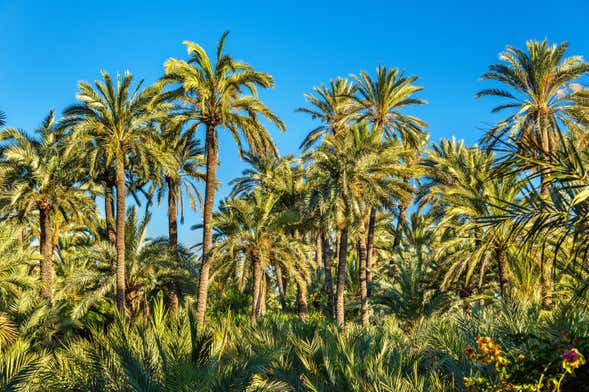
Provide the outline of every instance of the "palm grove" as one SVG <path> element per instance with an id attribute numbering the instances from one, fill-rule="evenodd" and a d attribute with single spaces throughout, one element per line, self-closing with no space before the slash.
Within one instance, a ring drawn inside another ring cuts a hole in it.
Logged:
<path id="1" fill-rule="evenodd" d="M 166 60 L 162 77 L 149 87 L 127 72 L 113 76 L 104 71 L 95 83 L 79 82 L 76 100 L 59 118 L 51 111 L 34 133 L 6 127 L 0 131 L 0 384 L 6 389 L 44 390 L 50 381 L 54 390 L 194 390 L 465 390 L 497 390 L 560 372 L 549 354 L 537 355 L 507 378 L 501 362 L 470 361 L 463 348 L 485 333 L 503 342 L 504 349 L 523 355 L 530 346 L 512 336 L 555 336 L 589 349 L 589 328 L 583 325 L 587 303 L 587 234 L 589 219 L 588 141 L 589 95 L 581 83 L 589 68 L 581 57 L 567 55 L 567 45 L 529 40 L 524 50 L 509 46 L 481 77 L 488 86 L 477 97 L 491 96 L 503 118 L 482 135 L 480 148 L 451 138 L 429 143 L 426 122 L 411 114 L 416 106 L 426 104 L 418 79 L 388 66 L 335 79 L 312 89 L 297 111 L 314 119 L 317 126 L 303 139 L 300 156 L 280 157 L 267 126 L 284 131 L 286 126 L 258 96 L 258 90 L 274 87 L 273 77 L 225 53 L 225 33 L 212 56 L 196 43 L 186 42 L 187 58 Z M 215 207 L 220 132 L 229 132 L 248 168 L 231 182 L 232 192 Z M 178 242 L 178 225 L 187 209 L 201 209 L 202 222 L 187 222 L 202 231 L 202 240 L 192 249 Z M 167 208 L 168 234 L 160 238 L 145 238 L 151 208 Z M 444 324 L 447 342 L 437 339 Z M 293 348 L 279 348 L 288 340 Z M 509 317 L 521 319 L 519 327 Z"/>

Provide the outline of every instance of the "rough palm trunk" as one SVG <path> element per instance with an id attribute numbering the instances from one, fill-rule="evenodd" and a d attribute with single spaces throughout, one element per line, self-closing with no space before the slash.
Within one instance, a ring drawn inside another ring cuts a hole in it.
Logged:
<path id="1" fill-rule="evenodd" d="M 359 267 L 360 292 L 361 306 L 361 320 L 362 326 L 367 326 L 369 320 L 368 305 L 367 296 L 368 298 L 367 289 L 367 251 L 363 236 L 360 236 L 357 242 L 358 251 Z"/>
<path id="2" fill-rule="evenodd" d="M 299 318 L 303 321 L 308 321 L 308 315 L 307 292 L 307 287 L 306 282 L 302 281 L 297 281 L 296 285 L 297 287 L 297 309 Z"/>
<path id="3" fill-rule="evenodd" d="M 209 259 L 212 246 L 212 224 L 214 201 L 216 185 L 216 172 L 218 161 L 218 151 L 217 138 L 215 126 L 209 125 L 206 129 L 206 138 L 205 142 L 206 156 L 206 174 L 205 197 L 205 202 L 203 214 L 203 240 L 202 261 L 200 271 L 198 292 L 197 305 L 197 321 L 199 328 L 204 325 L 208 293 L 210 264 Z"/>
<path id="4" fill-rule="evenodd" d="M 105 207 L 106 225 L 108 240 L 114 247 L 116 244 L 115 218 L 113 190 L 111 185 L 105 185 Z"/>
<path id="5" fill-rule="evenodd" d="M 281 305 L 282 311 L 286 313 L 287 311 L 287 307 L 285 297 L 286 293 L 283 275 L 281 266 L 279 264 L 275 264 L 275 269 L 277 284 L 279 295 L 279 300 Z"/>
<path id="6" fill-rule="evenodd" d="M 259 300 L 259 309 L 260 309 L 259 313 L 261 316 L 265 315 L 266 311 L 266 304 L 267 284 L 267 280 L 266 275 L 264 271 L 262 271 L 261 287 L 260 288 L 258 302 Z"/>
<path id="7" fill-rule="evenodd" d="M 125 171 L 123 157 L 116 158 L 116 250 L 117 254 L 116 275 L 116 303 L 118 310 L 123 314 L 125 310 L 125 293 L 126 289 L 125 274 L 125 226 L 126 214 L 125 197 L 126 193 L 125 184 Z"/>
<path id="8" fill-rule="evenodd" d="M 553 275 L 551 262 L 543 255 L 541 259 L 541 287 L 542 307 L 549 310 L 552 306 L 553 300 Z M 547 179 L 550 173 L 546 172 L 548 171 L 544 167 L 540 174 L 541 188 L 541 193 L 544 198 L 548 199 L 550 196 L 550 185 Z M 547 131 L 544 129 L 542 140 L 542 149 L 543 155 L 547 155 L 550 149 L 550 144 Z"/>
<path id="9" fill-rule="evenodd" d="M 335 316 L 334 290 L 333 286 L 332 269 L 332 253 L 329 246 L 329 241 L 326 235 L 322 233 L 321 238 L 323 250 L 322 251 L 323 262 L 325 273 L 325 286 L 327 294 L 328 300 L 328 304 L 329 310 L 331 317 Z"/>
<path id="10" fill-rule="evenodd" d="M 506 250 L 502 248 L 498 248 L 496 252 L 497 263 L 498 263 L 499 278 L 501 294 L 502 298 L 509 298 L 509 293 L 510 285 L 508 273 L 508 265 L 507 254 Z"/>
<path id="11" fill-rule="evenodd" d="M 403 230 L 403 226 L 406 218 L 406 214 L 408 207 L 408 203 L 404 202 L 403 201 L 401 205 L 400 206 L 399 214 L 396 227 L 394 240 L 393 243 L 393 250 L 396 250 L 400 244 L 401 239 Z"/>
<path id="12" fill-rule="evenodd" d="M 256 319 L 259 317 L 261 309 L 260 304 L 260 300 L 261 282 L 262 278 L 261 273 L 261 262 L 257 256 L 253 256 L 252 263 L 252 277 L 253 281 L 252 290 L 252 319 Z"/>
<path id="13" fill-rule="evenodd" d="M 178 255 L 178 229 L 177 225 L 178 205 L 178 185 L 171 177 L 166 177 L 166 180 L 168 188 L 168 209 L 167 213 L 168 217 L 168 227 L 170 251 L 176 262 L 176 264 L 179 264 Z M 176 282 L 171 282 L 168 288 L 168 305 L 171 310 L 175 312 L 178 308 L 179 305 L 178 286 Z"/>
<path id="14" fill-rule="evenodd" d="M 348 241 L 348 228 L 346 227 L 341 230 L 339 245 L 337 276 L 336 299 L 336 322 L 338 327 L 342 327 L 344 323 L 344 294 L 346 275 L 346 265 Z"/>
<path id="15" fill-rule="evenodd" d="M 374 252 L 374 235 L 376 219 L 376 208 L 371 208 L 369 220 L 366 247 L 367 252 L 366 257 L 366 262 L 367 270 L 366 275 L 367 291 L 367 295 L 370 296 L 371 294 L 372 276 L 374 269 L 375 265 Z"/>
<path id="16" fill-rule="evenodd" d="M 47 300 L 51 305 L 53 288 L 53 238 L 50 216 L 50 210 L 47 206 L 40 209 L 40 240 L 39 238 L 40 244 L 41 257 L 40 266 L 40 276 L 42 285 L 41 290 L 41 296 Z"/>

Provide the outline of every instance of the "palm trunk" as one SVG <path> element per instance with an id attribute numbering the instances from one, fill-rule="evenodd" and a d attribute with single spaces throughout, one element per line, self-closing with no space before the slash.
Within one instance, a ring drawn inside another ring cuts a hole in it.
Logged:
<path id="1" fill-rule="evenodd" d="M 372 277 L 375 265 L 374 254 L 374 235 L 376 219 L 376 208 L 371 208 L 369 220 L 368 231 L 368 235 L 366 245 L 367 250 L 366 259 L 367 272 L 366 273 L 367 290 L 367 294 L 370 298 L 372 289 L 371 287 L 372 283 Z"/>
<path id="2" fill-rule="evenodd" d="M 198 292 L 197 305 L 197 323 L 200 328 L 204 326 L 208 292 L 210 263 L 209 260 L 212 246 L 212 224 L 214 201 L 217 180 L 216 179 L 216 172 L 218 161 L 218 150 L 216 130 L 214 125 L 208 125 L 206 129 L 206 175 L 205 198 L 205 203 L 203 215 L 203 240 L 202 261 L 200 271 Z"/>
<path id="3" fill-rule="evenodd" d="M 545 309 L 551 309 L 553 302 L 553 274 L 551 262 L 543 256 L 541 259 L 541 287 L 542 307 Z M 549 173 L 544 170 L 540 173 L 541 189 L 541 193 L 544 198 L 550 198 L 550 185 L 547 179 Z M 543 131 L 542 145 L 543 155 L 547 155 L 550 149 L 547 131 Z"/>
<path id="4" fill-rule="evenodd" d="M 323 250 L 322 249 L 323 262 L 325 273 L 325 286 L 328 298 L 328 305 L 331 318 L 335 316 L 335 311 L 334 294 L 332 272 L 332 253 L 329 246 L 329 241 L 326 235 L 322 233 L 321 237 Z"/>
<path id="5" fill-rule="evenodd" d="M 336 322 L 338 327 L 342 327 L 344 323 L 344 294 L 346 275 L 346 261 L 347 257 L 348 235 L 348 229 L 347 226 L 342 229 L 339 243 L 337 276 L 336 299 Z"/>
<path id="6" fill-rule="evenodd" d="M 125 226 L 126 214 L 125 197 L 126 193 L 125 184 L 125 171 L 123 157 L 116 158 L 116 250 L 117 254 L 116 275 L 116 304 L 119 312 L 124 313 L 125 309 L 125 293 L 126 289 L 125 274 Z"/>
<path id="7" fill-rule="evenodd" d="M 500 287 L 501 293 L 502 298 L 509 298 L 509 293 L 510 285 L 508 273 L 508 265 L 507 254 L 506 250 L 502 248 L 498 248 L 496 251 L 496 255 L 498 266 Z"/>
<path id="8" fill-rule="evenodd" d="M 171 177 L 166 177 L 166 180 L 168 188 L 168 209 L 167 213 L 168 217 L 168 222 L 169 242 L 170 250 L 177 264 L 179 265 L 178 254 L 177 213 L 178 215 L 178 185 Z M 178 286 L 176 282 L 170 282 L 168 289 L 168 306 L 173 312 L 177 311 L 179 305 Z"/>
<path id="9" fill-rule="evenodd" d="M 367 294 L 367 249 L 364 240 L 361 235 L 357 242 L 358 251 L 359 267 L 360 292 L 361 308 L 361 318 L 362 326 L 367 326 L 369 320 Z"/>
<path id="10" fill-rule="evenodd" d="M 279 264 L 275 264 L 275 269 L 277 284 L 279 295 L 279 299 L 281 306 L 283 312 L 286 313 L 287 312 L 287 308 L 285 298 L 286 293 L 283 275 L 281 266 Z"/>
<path id="11" fill-rule="evenodd" d="M 261 263 L 257 255 L 253 256 L 252 263 L 252 277 L 253 281 L 252 290 L 252 319 L 254 320 L 258 318 L 260 314 L 260 302 L 261 280 Z"/>
<path id="12" fill-rule="evenodd" d="M 403 226 L 405 222 L 406 217 L 406 213 L 408 208 L 408 204 L 403 202 L 400 207 L 398 219 L 396 227 L 394 240 L 393 243 L 393 250 L 396 250 L 400 244 L 401 239 L 403 230 Z"/>
<path id="13" fill-rule="evenodd" d="M 297 281 L 296 286 L 297 284 L 297 306 L 298 314 L 299 318 L 303 321 L 308 321 L 308 315 L 307 292 L 307 287 L 306 282 L 302 281 Z"/>
<path id="14" fill-rule="evenodd" d="M 42 208 L 39 210 L 40 216 L 40 249 L 41 253 L 40 270 L 40 276 L 42 285 L 41 290 L 41 296 L 47 300 L 51 304 L 52 300 L 53 286 L 53 236 L 50 217 L 50 208 Z"/>
<path id="15" fill-rule="evenodd" d="M 261 276 L 262 276 L 258 302 L 259 304 L 259 313 L 261 316 L 265 315 L 266 311 L 266 305 L 267 283 L 267 279 L 266 275 L 264 271 L 262 271 Z"/>
<path id="16" fill-rule="evenodd" d="M 105 199 L 105 206 L 106 226 L 107 234 L 109 242 L 114 246 L 116 245 L 116 235 L 115 226 L 114 209 L 114 205 L 113 190 L 111 185 L 105 185 L 105 191 L 104 195 Z"/>

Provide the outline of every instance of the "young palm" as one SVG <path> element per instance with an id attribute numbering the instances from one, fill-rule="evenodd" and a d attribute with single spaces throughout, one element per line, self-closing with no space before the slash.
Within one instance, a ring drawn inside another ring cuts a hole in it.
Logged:
<path id="1" fill-rule="evenodd" d="M 166 118 L 169 107 L 163 103 L 157 87 L 153 86 L 142 89 L 142 81 L 132 88 L 133 77 L 128 71 L 121 77 L 118 73 L 114 82 L 106 71 L 102 71 L 103 81 L 95 81 L 93 86 L 87 82 L 80 82 L 77 97 L 81 103 L 71 106 L 65 110 L 64 125 L 73 127 L 71 150 L 79 146 L 89 149 L 87 157 L 90 161 L 91 176 L 95 174 L 97 166 L 92 160 L 103 159 L 105 167 L 114 167 L 116 195 L 116 248 L 117 252 L 116 275 L 116 302 L 119 310 L 123 312 L 125 305 L 125 199 L 127 194 L 126 171 L 130 166 L 131 162 L 138 167 L 140 172 L 149 171 L 150 163 L 159 162 L 164 166 L 167 161 L 157 141 L 157 135 L 151 126 L 152 123 Z"/>
<path id="2" fill-rule="evenodd" d="M 498 56 L 503 62 L 489 66 L 489 71 L 482 75 L 482 79 L 501 83 L 506 88 L 491 88 L 480 91 L 476 97 L 491 96 L 508 100 L 494 108 L 493 112 L 510 111 L 509 115 L 486 132 L 482 139 L 483 144 L 493 148 L 500 143 L 516 146 L 518 153 L 541 160 L 553 151 L 556 146 L 559 132 L 565 127 L 576 129 L 589 122 L 589 101 L 583 98 L 585 94 L 582 87 L 576 80 L 589 73 L 589 65 L 579 56 L 565 57 L 568 43 L 548 45 L 547 40 L 526 42 L 526 51 L 510 46 Z M 546 262 L 543 267 L 542 282 L 544 307 L 550 307 L 552 303 L 552 267 Z M 549 191 L 547 179 L 546 167 L 540 164 L 535 168 L 541 172 L 541 192 L 546 199 Z"/>
<path id="3" fill-rule="evenodd" d="M 206 312 L 210 267 L 209 256 L 212 246 L 212 221 L 215 191 L 217 184 L 216 173 L 218 162 L 218 129 L 230 131 L 241 152 L 243 138 L 253 153 L 263 155 L 277 155 L 277 151 L 269 134 L 260 121 L 264 117 L 283 131 L 284 124 L 257 96 L 257 87 L 268 88 L 274 86 L 273 78 L 268 74 L 256 71 L 248 64 L 234 60 L 231 56 L 223 52 L 225 40 L 228 33 L 224 33 L 217 46 L 216 59 L 214 65 L 202 46 L 186 41 L 189 56 L 189 60 L 169 59 L 164 65 L 165 75 L 162 79 L 162 84 L 167 85 L 173 84 L 178 88 L 169 94 L 183 102 L 182 115 L 186 116 L 196 126 L 205 125 L 206 176 L 205 197 L 203 215 L 203 233 L 202 260 L 197 302 L 197 317 L 199 325 L 203 326 Z"/>
<path id="4" fill-rule="evenodd" d="M 230 199 L 223 203 L 219 212 L 215 217 L 215 224 L 218 231 L 219 241 L 213 250 L 214 259 L 216 263 L 227 268 L 251 271 L 252 283 L 252 318 L 257 318 L 262 315 L 265 308 L 265 272 L 272 262 L 280 265 L 281 269 L 286 272 L 297 282 L 302 281 L 307 282 L 308 276 L 305 246 L 287 233 L 284 229 L 293 218 L 289 211 L 281 210 L 279 203 L 279 195 L 264 191 L 259 187 L 252 192 L 239 199 Z M 245 263 L 245 267 L 240 264 Z"/>
<path id="5" fill-rule="evenodd" d="M 34 219 L 38 225 L 38 238 L 41 255 L 40 272 L 42 285 L 41 294 L 48 302 L 52 300 L 54 275 L 53 268 L 53 258 L 55 243 L 55 227 L 59 214 L 67 221 L 76 220 L 81 221 L 94 214 L 94 204 L 88 196 L 87 189 L 79 185 L 81 170 L 77 159 L 64 151 L 62 132 L 57 131 L 53 112 L 51 112 L 36 131 L 37 136 L 30 136 L 20 130 L 10 128 L 0 131 L 1 152 L 0 165 L 0 204 L 5 216 L 13 216 L 23 219 Z"/>

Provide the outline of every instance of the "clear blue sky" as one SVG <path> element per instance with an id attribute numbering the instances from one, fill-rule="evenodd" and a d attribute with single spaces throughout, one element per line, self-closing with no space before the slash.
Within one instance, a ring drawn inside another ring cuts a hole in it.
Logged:
<path id="1" fill-rule="evenodd" d="M 581 1 L 422 1 L 418 2 L 404 1 L 266 1 L 130 1 L 36 1 L 0 0 L 0 108 L 7 113 L 9 125 L 32 130 L 52 107 L 58 111 L 74 101 L 77 81 L 97 79 L 102 68 L 110 72 L 129 70 L 138 78 L 153 82 L 162 74 L 162 64 L 168 57 L 185 57 L 184 40 L 196 41 L 212 52 L 223 30 L 231 30 L 226 47 L 231 54 L 276 77 L 276 88 L 262 94 L 266 102 L 287 124 L 287 134 L 271 130 L 282 154 L 295 153 L 303 137 L 314 124 L 303 115 L 292 111 L 304 104 L 303 94 L 317 84 L 364 70 L 373 72 L 377 65 L 395 66 L 420 77 L 419 83 L 426 88 L 421 95 L 429 104 L 413 112 L 430 123 L 431 141 L 454 135 L 475 144 L 484 128 L 497 119 L 488 114 L 493 102 L 474 99 L 474 93 L 484 86 L 477 78 L 508 44 L 522 47 L 526 40 L 548 38 L 551 42 L 570 41 L 569 55 L 580 54 L 589 57 L 588 5 Z M 232 142 L 222 136 L 220 148 L 221 166 L 218 173 L 223 185 L 221 195 L 228 191 L 227 182 L 243 170 Z M 189 245 L 197 242 L 197 234 L 188 227 L 201 219 L 198 214 L 188 213 L 186 223 L 180 230 L 180 239 Z M 167 233 L 163 206 L 155 214 L 149 232 L 153 236 Z"/>

